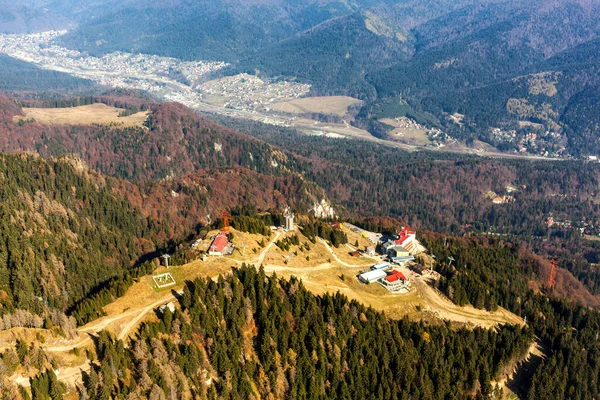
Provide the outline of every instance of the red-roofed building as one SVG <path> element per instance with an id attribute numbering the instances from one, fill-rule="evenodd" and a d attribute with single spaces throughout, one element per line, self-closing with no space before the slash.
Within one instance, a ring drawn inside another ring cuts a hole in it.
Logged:
<path id="1" fill-rule="evenodd" d="M 342 223 L 338 222 L 331 222 L 330 225 L 333 228 L 339 230 L 341 230 L 343 226 Z"/>
<path id="2" fill-rule="evenodd" d="M 399 271 L 395 270 L 392 270 L 388 276 L 385 278 L 387 279 L 391 282 L 395 281 L 399 279 L 403 280 L 403 281 L 407 280 L 403 273 Z M 393 280 L 389 280 L 388 278 L 393 278 Z"/>
<path id="3" fill-rule="evenodd" d="M 223 250 L 227 247 L 228 243 L 228 238 L 227 233 L 224 232 L 220 232 L 220 233 L 216 235 L 211 244 L 209 248 L 209 255 L 212 255 L 219 256 L 223 255 Z"/>
<path id="4" fill-rule="evenodd" d="M 410 252 L 408 253 L 413 253 L 416 236 L 416 232 L 409 229 L 405 227 L 398 234 L 398 238 L 394 242 L 398 245 L 404 248 Z"/>
<path id="5" fill-rule="evenodd" d="M 385 278 L 380 281 L 383 286 L 387 289 L 391 291 L 398 291 L 404 289 L 408 291 L 409 287 L 410 287 L 410 283 L 402 272 L 395 270 L 391 270 Z"/>

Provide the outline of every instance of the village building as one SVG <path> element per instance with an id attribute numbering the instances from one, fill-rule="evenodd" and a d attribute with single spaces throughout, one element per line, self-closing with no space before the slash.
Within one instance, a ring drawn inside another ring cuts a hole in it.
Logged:
<path id="1" fill-rule="evenodd" d="M 390 247 L 387 252 L 388 256 L 391 260 L 393 258 L 404 257 L 408 257 L 410 254 L 408 250 L 403 247 L 399 245 L 395 245 L 391 247 Z"/>
<path id="2" fill-rule="evenodd" d="M 506 196 L 497 196 L 492 199 L 492 202 L 495 204 L 505 204 L 514 201 L 515 199 L 514 197 L 509 195 L 504 195 Z"/>
<path id="3" fill-rule="evenodd" d="M 384 270 L 389 268 L 389 264 L 385 263 L 378 263 L 380 264 L 375 264 L 375 265 L 370 268 L 372 269 L 380 269 Z"/>
<path id="4" fill-rule="evenodd" d="M 343 224 L 339 222 L 331 222 L 330 225 L 333 228 L 338 230 L 342 230 L 343 228 Z"/>
<path id="5" fill-rule="evenodd" d="M 415 250 L 416 232 L 411 230 L 408 228 L 403 228 L 398 234 L 398 238 L 394 242 L 405 249 L 411 254 Z"/>
<path id="6" fill-rule="evenodd" d="M 426 273 L 428 273 L 429 269 L 423 265 L 418 263 L 412 265 L 412 269 L 419 274 L 422 275 Z"/>
<path id="7" fill-rule="evenodd" d="M 414 258 L 408 250 L 404 247 L 398 244 L 397 245 L 398 240 L 394 241 L 390 240 L 382 245 L 382 249 L 387 256 L 389 260 L 396 264 L 401 264 L 408 261 L 414 260 Z M 410 248 L 415 248 L 414 243 L 409 241 Z"/>
<path id="8" fill-rule="evenodd" d="M 359 280 L 364 283 L 367 284 L 379 281 L 379 280 L 384 278 L 387 276 L 386 272 L 382 269 L 371 269 L 373 270 L 366 271 L 360 274 L 358 277 Z"/>
<path id="9" fill-rule="evenodd" d="M 366 246 L 365 254 L 371 256 L 376 254 L 376 250 L 374 246 L 368 246 L 367 248 Z"/>
<path id="10" fill-rule="evenodd" d="M 410 286 L 410 281 L 406 278 L 402 272 L 395 270 L 391 270 L 387 276 L 379 281 L 380 284 L 390 291 L 396 292 L 404 289 L 408 290 Z"/>
<path id="11" fill-rule="evenodd" d="M 208 254 L 214 256 L 222 256 L 226 247 L 228 247 L 228 238 L 227 233 L 223 232 L 219 232 L 221 233 L 217 234 L 210 245 Z"/>
<path id="12" fill-rule="evenodd" d="M 384 254 L 387 254 L 388 250 L 393 247 L 397 245 L 396 244 L 393 240 L 388 240 L 387 242 L 383 243 L 381 247 L 383 251 Z"/>

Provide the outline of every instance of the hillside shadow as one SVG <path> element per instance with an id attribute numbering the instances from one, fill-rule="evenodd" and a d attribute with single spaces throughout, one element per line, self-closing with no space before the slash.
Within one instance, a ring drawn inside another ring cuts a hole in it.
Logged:
<path id="1" fill-rule="evenodd" d="M 521 399 L 526 399 L 531 383 L 531 378 L 544 359 L 547 359 L 551 354 L 551 349 L 536 336 L 535 340 L 537 351 L 532 352 L 525 360 L 518 364 L 511 378 L 507 382 L 506 386 Z"/>

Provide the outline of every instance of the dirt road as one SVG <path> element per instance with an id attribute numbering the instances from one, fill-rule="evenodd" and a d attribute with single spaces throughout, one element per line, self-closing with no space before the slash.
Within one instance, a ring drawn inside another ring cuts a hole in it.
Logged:
<path id="1" fill-rule="evenodd" d="M 337 255 L 331 248 L 326 241 L 321 238 L 317 238 L 327 249 L 330 254 L 331 254 L 335 261 L 344 266 L 350 268 L 365 268 L 365 265 L 357 265 L 348 263 L 341 260 Z"/>
<path id="2" fill-rule="evenodd" d="M 133 316 L 132 320 L 123 326 L 117 337 L 121 340 L 127 337 L 147 314 L 159 306 L 175 300 L 175 295 L 171 291 L 169 294 L 154 302 L 144 307 L 135 309 L 122 314 L 111 317 L 104 317 L 91 323 L 79 328 L 80 338 L 69 342 L 65 344 L 55 345 L 40 345 L 46 352 L 68 352 L 76 348 L 88 345 L 92 342 L 91 335 L 99 332 L 113 323 L 128 317 Z M 89 360 L 82 364 L 77 366 L 61 368 L 55 371 L 59 380 L 67 384 L 72 386 L 81 381 L 81 375 L 82 371 L 88 372 L 91 367 Z M 30 387 L 29 377 L 18 374 L 14 374 L 10 379 L 17 384 L 27 387 Z"/>
<path id="3" fill-rule="evenodd" d="M 298 267 L 270 264 L 264 266 L 266 272 L 286 276 L 296 276 L 304 281 L 308 288 L 318 294 L 340 291 L 352 298 L 383 312 L 414 310 L 417 305 L 424 307 L 428 312 L 442 319 L 460 322 L 474 326 L 492 327 L 504 323 L 523 324 L 523 320 L 503 309 L 493 312 L 489 312 L 471 307 L 459 307 L 437 292 L 420 278 L 414 280 L 415 290 L 408 295 L 392 295 L 377 286 L 363 286 L 353 276 L 356 270 L 365 268 L 365 264 L 353 264 L 342 260 L 324 240 L 319 239 L 331 257 L 331 261 L 312 266 Z M 127 294 L 108 307 L 107 311 L 110 315 L 95 320 L 78 329 L 78 337 L 72 340 L 63 340 L 59 343 L 49 344 L 41 344 L 45 351 L 52 353 L 69 352 L 76 348 L 91 345 L 92 336 L 109 327 L 118 339 L 125 340 L 136 328 L 143 319 L 157 307 L 177 299 L 174 292 L 157 293 L 149 289 L 150 285 L 141 281 L 129 290 Z M 74 385 L 81 376 L 81 371 L 88 371 L 91 365 L 87 362 L 81 365 L 59 368 L 57 376 L 63 382 Z M 258 266 L 264 263 L 265 258 L 282 234 L 278 231 L 273 238 L 255 259 L 246 263 Z M 30 385 L 28 376 L 14 375 L 11 380 L 25 386 Z M 215 273 L 214 267 L 205 266 L 206 270 L 201 270 L 198 276 L 209 276 L 208 271 Z M 223 262 L 229 263 L 236 260 L 227 257 Z M 130 304 L 137 304 L 135 308 L 129 309 Z M 339 278 L 345 274 L 346 279 Z"/>
<path id="4" fill-rule="evenodd" d="M 251 264 L 254 263 L 257 267 L 261 265 L 263 262 L 266 255 L 270 249 L 277 241 L 281 235 L 281 233 L 280 232 L 276 232 L 275 236 L 269 243 L 261 252 L 254 262 L 251 262 Z"/>
<path id="5" fill-rule="evenodd" d="M 500 307 L 497 311 L 491 312 L 475 308 L 469 305 L 465 306 L 459 306 L 453 303 L 448 299 L 440 294 L 423 280 L 417 278 L 414 282 L 419 294 L 432 312 L 440 318 L 455 321 L 490 327 L 500 324 L 510 323 L 511 324 L 523 325 L 524 321 L 519 317 Z"/>
<path id="6" fill-rule="evenodd" d="M 71 367 L 64 368 L 60 368 L 54 371 L 60 381 L 70 386 L 74 386 L 82 381 L 82 372 L 88 372 L 91 368 L 91 363 L 89 360 L 82 364 Z M 13 382 L 24 387 L 30 387 L 30 383 L 29 378 L 24 376 L 15 374 L 9 378 Z"/>

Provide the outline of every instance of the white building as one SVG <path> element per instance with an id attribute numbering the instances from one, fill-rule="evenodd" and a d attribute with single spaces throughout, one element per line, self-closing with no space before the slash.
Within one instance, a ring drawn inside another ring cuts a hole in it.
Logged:
<path id="1" fill-rule="evenodd" d="M 379 263 L 377 264 L 370 268 L 373 269 L 371 270 L 378 269 L 384 270 L 389 268 L 389 264 L 385 263 Z"/>
<path id="2" fill-rule="evenodd" d="M 386 272 L 381 269 L 374 269 L 376 270 L 371 270 L 361 273 L 358 278 L 361 282 L 366 283 L 372 283 L 384 278 L 387 276 Z"/>
<path id="3" fill-rule="evenodd" d="M 290 231 L 295 229 L 294 222 L 294 218 L 295 216 L 291 211 L 289 207 L 287 207 L 284 212 L 285 223 L 285 227 L 283 228 L 287 231 Z"/>

